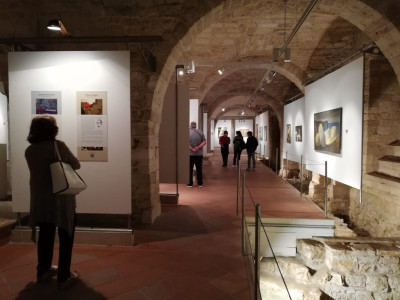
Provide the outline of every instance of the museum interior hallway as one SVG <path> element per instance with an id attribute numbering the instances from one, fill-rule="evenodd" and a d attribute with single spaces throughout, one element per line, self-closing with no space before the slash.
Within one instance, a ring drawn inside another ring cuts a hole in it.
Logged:
<path id="1" fill-rule="evenodd" d="M 65 291 L 58 291 L 55 278 L 44 284 L 35 284 L 36 249 L 34 244 L 10 243 L 0 247 L 0 299 L 112 299 L 151 300 L 171 299 L 176 300 L 204 299 L 211 300 L 237 299 L 244 300 L 252 299 L 251 271 L 248 258 L 241 255 L 241 217 L 236 215 L 237 168 L 230 166 L 223 168 L 218 150 L 204 164 L 204 187 L 188 188 L 184 185 L 179 185 L 179 205 L 163 205 L 162 214 L 152 225 L 134 229 L 135 247 L 125 247 L 75 245 L 73 251 L 72 270 L 77 270 L 81 276 L 79 282 Z M 262 215 L 292 217 L 323 218 L 323 212 L 315 205 L 300 197 L 298 191 L 284 181 L 259 161 L 256 170 L 246 172 L 247 183 L 246 198 L 249 200 L 245 210 L 251 213 L 253 202 L 262 202 Z M 244 170 L 248 162 L 245 152 L 240 165 Z M 228 158 L 231 163 L 233 156 L 232 152 Z M 52 262 L 57 263 L 57 254 Z M 168 189 L 167 185 L 160 189 Z"/>

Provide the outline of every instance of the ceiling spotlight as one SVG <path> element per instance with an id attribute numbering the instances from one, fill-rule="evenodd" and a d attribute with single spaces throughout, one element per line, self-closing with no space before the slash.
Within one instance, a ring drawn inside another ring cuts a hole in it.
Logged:
<path id="1" fill-rule="evenodd" d="M 284 58 L 284 62 L 290 62 L 291 60 L 291 48 L 287 48 L 285 49 Z"/>
<path id="2" fill-rule="evenodd" d="M 66 29 L 62 22 L 58 20 L 53 19 L 48 22 L 47 29 L 54 31 L 60 31 L 62 35 L 66 36 L 70 36 L 70 34 Z"/>
<path id="3" fill-rule="evenodd" d="M 186 72 L 189 74 L 191 74 L 195 73 L 195 65 L 194 61 L 191 61 L 187 63 L 185 67 L 186 68 Z"/>
<path id="4" fill-rule="evenodd" d="M 218 73 L 221 75 L 222 75 L 225 69 L 224 66 L 222 66 L 218 69 Z"/>
<path id="5" fill-rule="evenodd" d="M 245 114 L 244 110 L 242 110 L 241 115 L 243 116 Z"/>
<path id="6" fill-rule="evenodd" d="M 179 75 L 182 76 L 184 75 L 184 72 L 181 68 L 178 72 Z"/>
<path id="7" fill-rule="evenodd" d="M 225 110 L 225 108 L 222 108 L 223 113 Z"/>
<path id="8" fill-rule="evenodd" d="M 271 75 L 274 76 L 276 75 L 276 71 L 271 70 Z"/>

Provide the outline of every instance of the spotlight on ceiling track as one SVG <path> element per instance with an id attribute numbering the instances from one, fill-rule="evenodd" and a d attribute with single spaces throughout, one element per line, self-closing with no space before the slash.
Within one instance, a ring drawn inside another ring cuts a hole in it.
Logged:
<path id="1" fill-rule="evenodd" d="M 222 108 L 223 113 L 225 110 L 225 108 Z"/>
<path id="2" fill-rule="evenodd" d="M 218 69 L 218 73 L 221 75 L 222 75 L 225 69 L 225 68 L 226 67 L 222 66 Z"/>
<path id="3" fill-rule="evenodd" d="M 180 69 L 178 72 L 179 75 L 182 76 L 184 75 L 184 70 Z"/>
<path id="4" fill-rule="evenodd" d="M 291 48 L 287 48 L 285 49 L 284 58 L 284 62 L 290 62 L 291 60 Z"/>
<path id="5" fill-rule="evenodd" d="M 241 115 L 243 116 L 245 114 L 244 110 L 242 110 Z"/>
<path id="6" fill-rule="evenodd" d="M 189 74 L 194 74 L 195 72 L 195 65 L 194 61 L 190 61 L 186 64 L 185 69 L 186 67 L 186 72 Z"/>
<path id="7" fill-rule="evenodd" d="M 50 20 L 47 25 L 47 29 L 54 31 L 60 31 L 62 35 L 66 36 L 70 36 L 70 34 L 65 27 L 61 21 L 54 19 L 52 20 Z"/>

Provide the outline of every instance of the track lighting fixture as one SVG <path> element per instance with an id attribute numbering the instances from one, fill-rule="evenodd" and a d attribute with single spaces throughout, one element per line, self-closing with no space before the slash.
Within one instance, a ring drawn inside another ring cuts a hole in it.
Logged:
<path id="1" fill-rule="evenodd" d="M 222 111 L 225 112 L 225 108 L 222 108 Z"/>
<path id="2" fill-rule="evenodd" d="M 218 73 L 221 75 L 222 75 L 225 69 L 225 68 L 226 67 L 222 66 L 218 69 Z"/>
<path id="3" fill-rule="evenodd" d="M 285 49 L 284 58 L 284 62 L 290 62 L 291 60 L 291 48 L 287 48 Z"/>
<path id="4" fill-rule="evenodd" d="M 183 76 L 185 72 L 184 73 L 185 66 L 180 64 L 181 65 L 176 65 L 175 67 L 177 76 L 178 75 Z"/>
<path id="5" fill-rule="evenodd" d="M 58 20 L 54 19 L 52 20 L 50 20 L 47 25 L 47 29 L 54 31 L 60 31 L 62 35 L 66 36 L 70 36 L 70 34 L 66 29 L 62 22 Z"/>

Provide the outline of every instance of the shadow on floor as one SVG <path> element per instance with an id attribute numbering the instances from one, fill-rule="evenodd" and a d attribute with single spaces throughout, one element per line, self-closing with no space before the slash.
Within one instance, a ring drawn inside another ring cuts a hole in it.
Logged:
<path id="1" fill-rule="evenodd" d="M 30 282 L 19 294 L 15 299 L 18 300 L 55 299 L 60 300 L 69 299 L 80 300 L 78 299 L 87 300 L 89 299 L 94 300 L 101 300 L 106 299 L 105 297 L 91 288 L 87 286 L 81 281 L 78 282 L 67 290 L 61 291 L 57 290 L 57 283 L 55 279 L 52 279 L 47 282 L 39 284 L 38 283 Z"/>
<path id="2" fill-rule="evenodd" d="M 200 234 L 205 234 L 209 232 L 202 221 L 191 206 L 185 205 L 162 205 L 162 214 L 157 218 L 153 224 L 136 226 L 134 231 L 135 239 L 135 245 L 173 239 L 183 237 Z"/>

